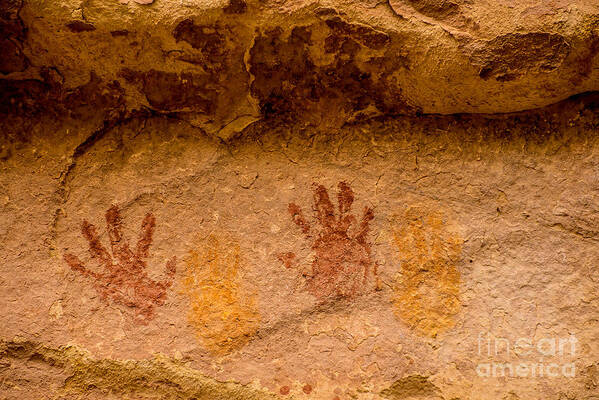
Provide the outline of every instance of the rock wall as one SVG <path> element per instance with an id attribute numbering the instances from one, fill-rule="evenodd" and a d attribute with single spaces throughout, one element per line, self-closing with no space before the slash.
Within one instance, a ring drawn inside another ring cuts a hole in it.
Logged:
<path id="1" fill-rule="evenodd" d="M 162 0 L 49 2 L 8 0 L 1 3 L 0 123 L 0 399 L 499 399 L 599 400 L 599 180 L 599 60 L 598 4 L 588 1 L 391 1 L 387 2 L 181 1 Z"/>

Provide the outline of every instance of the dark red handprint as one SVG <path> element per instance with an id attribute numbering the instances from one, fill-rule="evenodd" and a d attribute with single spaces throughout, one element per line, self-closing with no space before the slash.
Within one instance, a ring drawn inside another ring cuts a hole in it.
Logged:
<path id="1" fill-rule="evenodd" d="M 100 241 L 95 226 L 84 220 L 82 224 L 82 233 L 89 243 L 89 250 L 93 258 L 99 261 L 103 268 L 104 272 L 97 272 L 87 269 L 82 263 L 78 257 L 72 254 L 64 254 L 64 258 L 71 268 L 90 278 L 96 290 L 104 301 L 111 299 L 114 303 L 133 308 L 135 313 L 135 321 L 146 325 L 154 316 L 154 307 L 163 305 L 167 296 L 166 291 L 172 284 L 176 266 L 176 257 L 171 258 L 166 265 L 166 279 L 159 282 L 150 279 L 145 270 L 147 266 L 145 259 L 148 257 L 155 225 L 155 218 L 151 213 L 147 214 L 142 223 L 140 236 L 135 251 L 130 250 L 127 240 L 123 238 L 121 227 L 121 217 L 117 206 L 112 206 L 106 213 L 107 228 L 111 246 L 111 256 Z"/>
<path id="2" fill-rule="evenodd" d="M 362 218 L 359 223 L 350 212 L 354 199 L 354 195 L 348 184 L 341 181 L 338 185 L 338 216 L 335 216 L 334 207 L 324 186 L 316 184 L 314 189 L 315 219 L 320 225 L 317 231 L 310 222 L 306 220 L 300 207 L 294 203 L 290 203 L 288 209 L 294 223 L 300 227 L 308 240 L 312 241 L 311 247 L 314 252 L 314 259 L 312 263 L 312 272 L 306 276 L 308 290 L 321 301 L 332 299 L 353 297 L 367 288 L 367 283 L 370 274 L 376 275 L 376 264 L 372 261 L 371 246 L 367 239 L 369 228 L 369 223 L 374 217 L 373 209 L 365 206 Z M 286 266 L 290 266 L 295 256 L 291 252 L 279 256 Z"/>

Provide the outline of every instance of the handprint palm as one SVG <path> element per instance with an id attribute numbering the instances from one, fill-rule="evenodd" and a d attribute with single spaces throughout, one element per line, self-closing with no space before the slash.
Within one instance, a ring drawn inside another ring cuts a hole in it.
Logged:
<path id="1" fill-rule="evenodd" d="M 82 233 L 89 243 L 89 250 L 93 258 L 99 261 L 105 272 L 95 272 L 85 267 L 78 257 L 72 254 L 65 254 L 64 258 L 71 268 L 90 278 L 96 290 L 104 301 L 111 299 L 114 303 L 135 309 L 135 316 L 137 321 L 146 325 L 154 316 L 154 307 L 165 303 L 167 289 L 171 286 L 175 272 L 176 256 L 169 260 L 166 265 L 166 271 L 167 279 L 158 282 L 151 279 L 145 270 L 147 265 L 145 260 L 148 256 L 155 225 L 155 217 L 148 212 L 142 223 L 140 236 L 135 251 L 131 250 L 127 240 L 123 238 L 121 227 L 121 218 L 117 206 L 112 206 L 106 213 L 106 220 L 112 255 L 110 255 L 100 241 L 95 226 L 84 220 L 82 224 Z"/>

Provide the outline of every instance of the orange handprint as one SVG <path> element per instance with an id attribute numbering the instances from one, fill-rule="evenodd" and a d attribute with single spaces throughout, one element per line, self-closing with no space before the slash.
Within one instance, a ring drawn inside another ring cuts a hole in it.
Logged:
<path id="1" fill-rule="evenodd" d="M 183 291 L 189 298 L 191 305 L 188 321 L 196 328 L 197 335 L 206 347 L 214 354 L 221 355 L 228 354 L 241 348 L 251 340 L 258 330 L 261 318 L 256 302 L 256 294 L 248 290 L 243 281 L 242 272 L 246 267 L 238 240 L 228 232 L 218 231 L 197 242 L 197 246 L 193 248 L 187 261 L 187 269 L 183 285 Z"/>
<path id="2" fill-rule="evenodd" d="M 433 337 L 455 326 L 455 317 L 461 308 L 460 289 L 460 273 L 457 267 L 461 257 L 463 240 L 443 212 L 421 206 L 412 206 L 396 217 L 392 229 L 393 239 L 400 262 L 400 272 L 397 276 L 394 288 L 395 296 L 394 300 L 396 315 L 409 326 L 421 334 Z"/>

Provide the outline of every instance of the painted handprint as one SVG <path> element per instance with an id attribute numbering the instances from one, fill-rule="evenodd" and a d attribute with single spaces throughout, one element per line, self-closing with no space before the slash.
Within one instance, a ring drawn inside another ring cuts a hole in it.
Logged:
<path id="1" fill-rule="evenodd" d="M 78 257 L 72 254 L 64 254 L 64 259 L 72 269 L 89 278 L 95 289 L 103 301 L 111 300 L 117 304 L 128 307 L 133 308 L 136 323 L 147 324 L 154 316 L 154 308 L 164 304 L 167 296 L 167 289 L 171 286 L 175 274 L 176 262 L 176 257 L 171 258 L 166 265 L 166 279 L 158 282 L 151 279 L 146 272 L 147 265 L 145 261 L 148 257 L 155 225 L 155 217 L 149 212 L 145 217 L 141 226 L 141 232 L 135 250 L 131 250 L 128 242 L 123 236 L 121 226 L 121 216 L 117 206 L 112 206 L 105 215 L 111 248 L 111 255 L 101 243 L 95 226 L 84 220 L 81 227 L 83 236 L 87 239 L 91 256 L 98 261 L 103 268 L 103 272 L 96 272 L 85 267 Z"/>
<path id="2" fill-rule="evenodd" d="M 376 264 L 372 261 L 371 246 L 368 240 L 369 223 L 374 217 L 373 209 L 365 207 L 360 222 L 350 213 L 354 198 L 353 192 L 347 183 L 341 181 L 338 185 L 338 215 L 335 217 L 335 211 L 325 187 L 321 185 L 315 185 L 314 190 L 315 220 L 319 224 L 319 228 L 305 218 L 300 207 L 294 203 L 289 204 L 288 209 L 294 223 L 299 226 L 308 240 L 312 242 L 311 247 L 314 253 L 311 273 L 306 275 L 307 290 L 321 301 L 339 298 L 350 298 L 364 291 L 370 274 L 376 275 Z M 279 256 L 286 266 L 290 267 L 295 256 L 292 252 Z"/>
<path id="3" fill-rule="evenodd" d="M 419 205 L 408 208 L 397 216 L 393 224 L 392 233 L 393 241 L 396 247 L 400 263 L 400 272 L 396 279 L 394 287 L 395 296 L 394 300 L 396 316 L 417 332 L 427 336 L 434 337 L 456 325 L 454 318 L 461 308 L 460 293 L 460 275 L 457 265 L 461 257 L 463 240 L 452 226 L 444 212 Z"/>
<path id="4" fill-rule="evenodd" d="M 239 349 L 249 342 L 258 329 L 261 318 L 256 303 L 255 296 L 243 283 L 242 273 L 246 265 L 241 253 L 238 240 L 226 232 L 216 232 L 201 240 L 191 251 L 186 263 L 187 269 L 183 284 L 183 292 L 188 296 L 191 306 L 188 317 L 190 322 L 194 327 L 199 338 L 209 351 L 218 355 L 228 354 Z"/>

